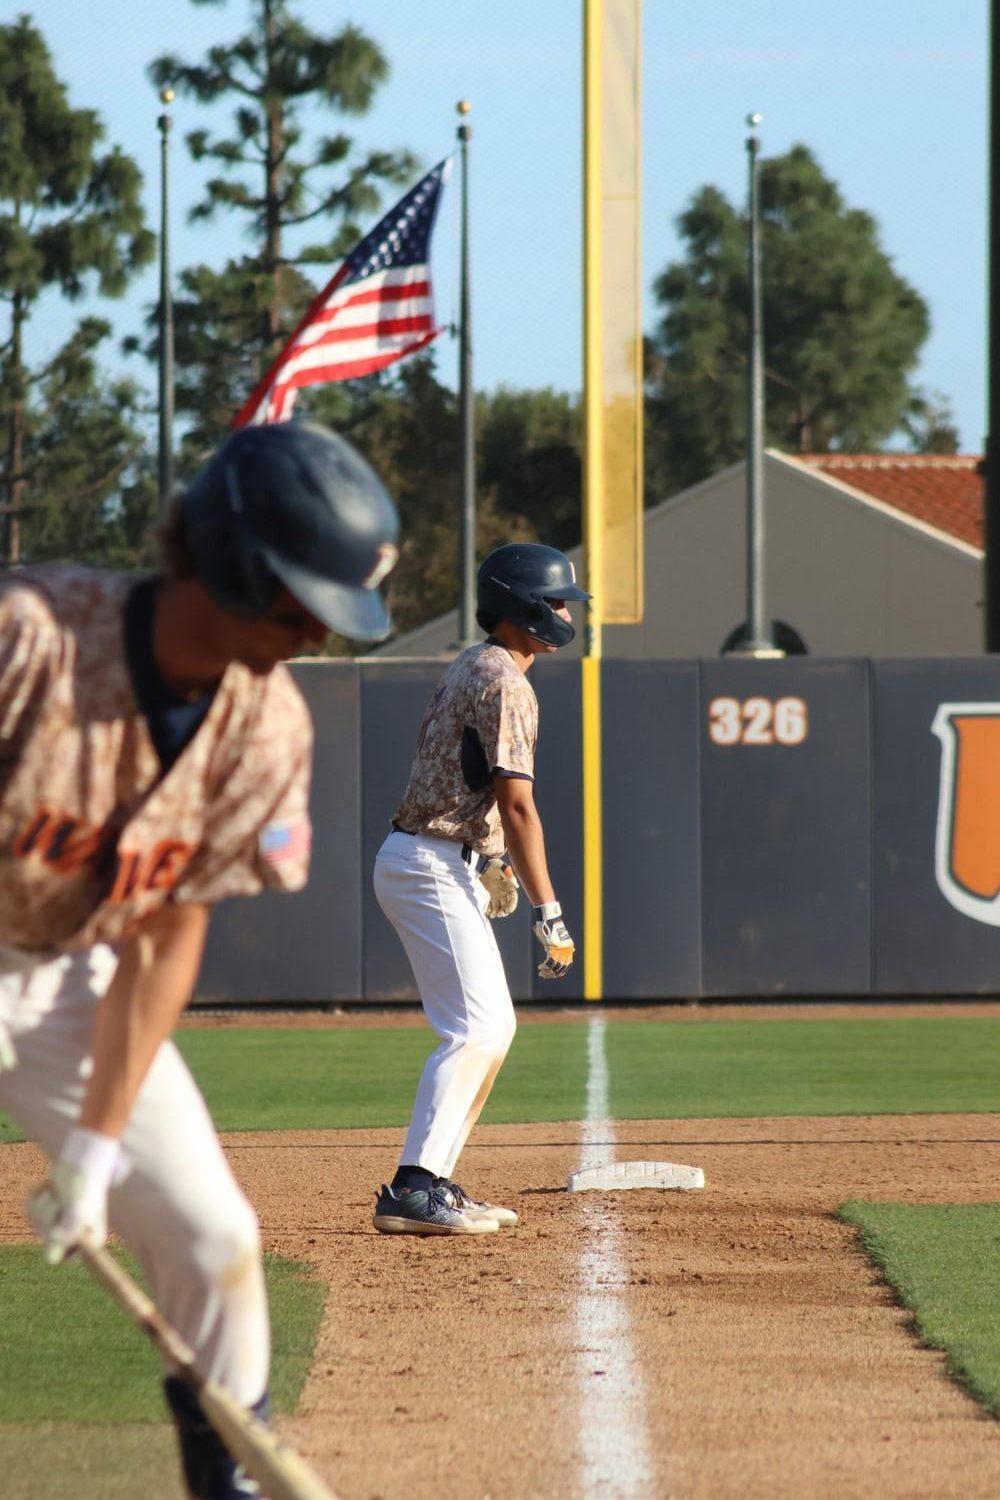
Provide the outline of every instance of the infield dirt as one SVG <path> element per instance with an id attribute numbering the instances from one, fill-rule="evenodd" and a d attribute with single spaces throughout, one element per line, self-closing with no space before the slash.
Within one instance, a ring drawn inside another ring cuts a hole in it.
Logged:
<path id="1" fill-rule="evenodd" d="M 945 1376 L 943 1356 L 923 1350 L 834 1210 L 849 1197 L 915 1202 L 995 1202 L 1000 1178 L 1000 1115 L 617 1122 L 612 1156 L 680 1160 L 704 1167 L 708 1186 L 699 1194 L 569 1195 L 562 1189 L 580 1159 L 580 1128 L 573 1124 L 481 1127 L 463 1158 L 463 1181 L 472 1191 L 518 1208 L 521 1227 L 471 1240 L 380 1238 L 370 1225 L 374 1190 L 391 1170 L 402 1132 L 389 1130 L 226 1136 L 234 1168 L 260 1211 L 267 1247 L 311 1262 L 330 1289 L 316 1356 L 297 1416 L 281 1424 L 347 1500 L 496 1500 L 513 1495 L 549 1500 L 581 1494 L 580 1423 L 584 1384 L 607 1378 L 581 1339 L 575 1322 L 583 1241 L 617 1222 L 623 1275 L 605 1294 L 625 1301 L 642 1389 L 640 1406 L 656 1481 L 642 1493 L 678 1499 L 792 1497 L 995 1497 L 1000 1491 L 1000 1428 Z M 0 1149 L 5 1185 L 0 1240 L 28 1238 L 16 1206 L 42 1166 L 33 1146 Z M 630 1494 L 624 1453 L 622 1488 L 593 1497 Z"/>

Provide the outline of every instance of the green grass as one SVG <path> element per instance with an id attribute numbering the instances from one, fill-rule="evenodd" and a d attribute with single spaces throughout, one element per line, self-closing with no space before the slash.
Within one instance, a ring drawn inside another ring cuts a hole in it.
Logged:
<path id="1" fill-rule="evenodd" d="M 436 1042 L 428 1028 L 325 1030 L 238 1029 L 181 1031 L 177 1039 L 222 1129 L 374 1127 L 407 1124 L 420 1069 Z M 531 1027 L 523 1028 L 501 1077 L 505 1087 L 497 1091 L 492 1118 L 501 1121 L 579 1117 L 585 1084 L 586 1051 L 581 1027 Z M 571 1033 L 559 1039 L 549 1035 L 552 1031 Z"/>
<path id="2" fill-rule="evenodd" d="M 157 1425 L 136 1424 L 111 1427 L 48 1424 L 0 1425 L 3 1500 L 49 1500 L 50 1496 L 68 1500 L 136 1500 L 139 1494 L 154 1500 L 185 1500 L 186 1490 L 181 1483 L 177 1447 L 172 1428 L 162 1421 Z M 143 1477 L 137 1490 L 137 1474 Z"/>
<path id="3" fill-rule="evenodd" d="M 1000 1415 L 1000 1302 L 996 1296 L 1000 1278 L 1000 1204 L 914 1206 L 853 1201 L 842 1206 L 840 1216 L 858 1230 L 860 1242 L 896 1292 L 901 1304 L 912 1313 L 921 1342 L 946 1353 L 949 1372 L 994 1415 Z"/>
<path id="4" fill-rule="evenodd" d="M 418 1076 L 435 1042 L 430 1030 L 409 1028 L 309 1031 L 248 1028 L 230 1031 L 196 1030 L 179 1033 L 178 1042 L 208 1100 L 220 1129 L 332 1128 L 402 1126 L 409 1120 Z M 525 1027 L 518 1037 L 490 1103 L 489 1118 L 502 1123 L 523 1120 L 579 1118 L 585 1090 L 586 1044 L 582 1026 Z"/>
<path id="5" fill-rule="evenodd" d="M 164 1416 L 160 1385 L 162 1377 L 160 1360 L 146 1338 L 125 1319 L 80 1263 L 50 1268 L 33 1245 L 0 1247 L 0 1410 L 4 1424 L 64 1423 L 107 1424 L 163 1422 Z M 265 1266 L 274 1335 L 271 1393 L 277 1410 L 287 1412 L 295 1409 L 309 1366 L 323 1308 L 325 1290 L 306 1265 L 269 1254 Z M 114 1252 L 134 1275 L 134 1262 Z M 0 1449 L 6 1441 L 0 1426 Z"/>
<path id="6" fill-rule="evenodd" d="M 1000 1090 L 994 1062 L 1000 1043 L 1000 1020 L 982 1017 L 906 1017 L 866 1020 L 717 1021 L 677 1024 L 660 1021 L 618 1021 L 610 1017 L 607 1030 L 612 1109 L 616 1118 L 965 1112 L 1000 1111 Z M 403 1126 L 409 1117 L 417 1075 L 434 1042 L 425 1028 L 285 1030 L 250 1028 L 181 1031 L 178 1041 L 204 1091 L 220 1130 Z M 483 1117 L 493 1123 L 575 1120 L 585 1115 L 587 1021 L 522 1026 Z M 0 1118 L 0 1140 L 20 1139 L 14 1127 Z"/>
<path id="7" fill-rule="evenodd" d="M 614 1021 L 607 1024 L 607 1050 L 614 1118 L 1000 1111 L 1000 1088 L 994 1061 L 1000 1048 L 1000 1020 L 980 1017 L 706 1022 Z M 405 1125 L 409 1118 L 417 1076 L 434 1041 L 427 1030 L 408 1028 L 309 1031 L 251 1029 L 182 1031 L 179 1041 L 222 1130 Z M 496 1123 L 578 1120 L 586 1114 L 587 1021 L 522 1026 L 485 1110 L 484 1121 Z"/>
<path id="8" fill-rule="evenodd" d="M 856 1020 L 726 1021 L 676 1024 L 660 1021 L 614 1021 L 606 1027 L 612 1111 L 616 1118 L 1000 1111 L 1000 1086 L 994 1061 L 1000 1048 L 1000 1019 L 975 1017 Z M 418 1072 L 434 1042 L 428 1030 L 408 1028 L 309 1031 L 251 1029 L 182 1031 L 179 1042 L 222 1129 L 315 1128 L 350 1126 L 402 1126 L 408 1121 Z M 495 1123 L 577 1120 L 586 1115 L 587 1021 L 522 1026 L 488 1103 L 483 1120 Z"/>
<path id="9" fill-rule="evenodd" d="M 1000 1111 L 1000 1084 L 995 1061 L 1000 1041 L 1000 1020 L 980 1017 L 901 1017 L 866 1020 L 725 1021 L 671 1025 L 656 1021 L 608 1024 L 607 1039 L 612 1111 L 616 1118 L 885 1114 Z"/>

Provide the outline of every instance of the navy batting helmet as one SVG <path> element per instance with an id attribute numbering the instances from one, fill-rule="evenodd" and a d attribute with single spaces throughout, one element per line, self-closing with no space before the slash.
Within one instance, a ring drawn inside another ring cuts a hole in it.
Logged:
<path id="1" fill-rule="evenodd" d="M 573 564 L 561 551 L 545 545 L 534 543 L 511 543 L 498 548 L 489 554 L 480 566 L 477 577 L 477 610 L 479 614 L 509 621 L 543 643 L 558 647 L 568 644 L 575 636 L 574 626 L 556 615 L 551 602 L 586 601 L 592 596 L 577 586 Z"/>
<path id="2" fill-rule="evenodd" d="M 293 422 L 243 427 L 230 435 L 181 498 L 185 537 L 202 582 L 218 603 L 235 612 L 252 616 L 266 612 L 283 585 L 302 606 L 331 629 L 354 639 L 377 640 L 388 634 L 391 620 L 377 587 L 397 561 L 399 524 L 396 509 L 375 473 L 345 440 L 317 423 Z"/>

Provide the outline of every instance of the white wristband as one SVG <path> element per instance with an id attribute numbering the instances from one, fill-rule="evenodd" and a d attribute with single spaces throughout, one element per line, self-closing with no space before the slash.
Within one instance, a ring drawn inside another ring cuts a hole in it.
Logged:
<path id="1" fill-rule="evenodd" d="M 120 1144 L 119 1140 L 81 1126 L 75 1126 L 69 1132 L 57 1161 L 81 1172 L 93 1188 L 106 1190 L 111 1186 L 120 1159 Z"/>
<path id="2" fill-rule="evenodd" d="M 537 921 L 550 922 L 562 916 L 561 906 L 556 900 L 533 907 L 533 915 Z"/>

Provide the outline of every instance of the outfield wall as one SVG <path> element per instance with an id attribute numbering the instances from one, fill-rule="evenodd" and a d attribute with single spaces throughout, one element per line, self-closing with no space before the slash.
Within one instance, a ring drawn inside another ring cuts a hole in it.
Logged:
<path id="1" fill-rule="evenodd" d="M 1000 660 L 978 659 L 610 661 L 603 663 L 604 995 L 610 999 L 747 996 L 930 995 L 1000 993 Z M 298 662 L 292 669 L 312 708 L 316 731 L 313 874 L 306 892 L 224 903 L 216 913 L 199 987 L 200 999 L 246 1002 L 388 1002 L 416 998 L 404 954 L 371 895 L 370 868 L 406 779 L 421 710 L 443 669 L 441 661 Z M 545 660 L 532 673 L 541 706 L 536 788 L 555 884 L 573 934 L 582 938 L 580 666 L 572 660 Z M 524 901 L 515 915 L 495 925 L 515 999 L 578 999 L 581 965 L 560 983 L 541 983 Z"/>

